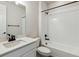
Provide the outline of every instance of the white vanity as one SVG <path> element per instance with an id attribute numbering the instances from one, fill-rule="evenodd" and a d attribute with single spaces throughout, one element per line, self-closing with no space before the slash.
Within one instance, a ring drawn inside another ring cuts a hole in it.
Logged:
<path id="1" fill-rule="evenodd" d="M 4 41 L 6 42 L 1 42 L 0 45 L 0 56 L 3 57 L 35 57 L 36 55 L 36 48 L 38 47 L 39 43 L 39 38 L 34 38 L 36 39 L 25 37 L 21 38 L 19 38 L 15 41 L 8 43 L 10 42 Z"/>

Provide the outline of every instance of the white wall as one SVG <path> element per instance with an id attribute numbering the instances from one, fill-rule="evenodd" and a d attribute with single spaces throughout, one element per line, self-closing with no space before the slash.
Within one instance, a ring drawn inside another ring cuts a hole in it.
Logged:
<path id="1" fill-rule="evenodd" d="M 39 5 L 37 1 L 27 1 L 26 4 L 26 35 L 32 37 L 36 37 L 39 35 L 38 32 L 39 34 L 38 29 L 39 31 L 38 27 L 39 28 L 38 24 L 39 14 L 38 15 L 39 11 Z"/>
<path id="2" fill-rule="evenodd" d="M 5 5 L 7 9 L 6 10 L 7 14 L 6 12 L 7 21 L 7 25 L 20 25 L 20 23 L 21 17 L 25 16 L 25 8 L 22 6 L 16 5 L 15 3 L 11 2 L 4 1 L 0 1 L 0 5 L 1 4 Z M 17 35 L 21 34 L 21 28 L 19 27 L 7 27 L 7 32 L 13 34 Z"/>
<path id="3" fill-rule="evenodd" d="M 79 30 L 78 32 L 79 26 L 78 28 L 79 22 L 78 18 L 79 20 L 78 15 L 78 8 L 79 6 L 78 5 L 79 3 L 75 3 L 73 4 L 72 4 L 68 6 L 63 7 L 50 11 L 49 15 L 50 13 L 51 15 L 50 16 L 49 23 L 49 27 L 50 39 L 51 37 L 52 41 L 55 41 L 69 46 L 73 46 L 77 47 L 78 45 L 79 40 L 77 39 L 79 39 L 78 34 L 79 36 Z"/>
<path id="4" fill-rule="evenodd" d="M 39 27 L 40 33 L 39 34 L 41 38 L 42 42 L 42 44 L 46 42 L 44 36 L 46 33 L 47 35 L 48 29 L 47 25 L 48 27 L 48 15 L 43 12 L 41 12 L 43 10 L 47 9 L 48 7 L 48 6 L 45 2 L 41 2 L 41 4 L 39 5 L 41 5 L 40 14 L 41 15 L 38 15 L 42 17 L 38 20 L 41 22 L 39 23 L 40 29 Z"/>
<path id="5" fill-rule="evenodd" d="M 48 21 L 51 19 L 49 19 L 51 16 L 51 11 L 45 11 L 50 13 L 48 14 L 50 15 L 46 15 L 45 12 L 40 12 L 49 8 L 51 8 L 65 4 L 71 2 L 69 1 L 59 1 L 61 2 L 57 1 L 50 4 L 46 4 L 48 3 L 42 1 L 39 5 L 41 5 L 40 9 L 38 10 L 40 10 L 39 15 L 41 16 L 39 20 L 39 31 L 40 33 L 39 34 L 41 38 L 43 41 L 43 43 L 47 42 L 44 40 L 44 34 L 48 34 L 49 27 L 48 29 L 49 25 L 48 27 Z M 52 28 L 52 24 L 51 27 Z M 52 29 L 50 30 L 52 31 Z M 65 11 L 65 8 L 64 9 Z M 58 10 L 57 11 L 58 13 Z M 59 11 L 60 11 L 60 10 L 59 9 Z M 62 11 L 62 10 L 61 9 L 61 11 Z M 41 14 L 40 15 L 40 13 L 41 13 Z M 52 14 L 53 14 L 53 13 L 52 12 Z M 51 36 L 52 36 L 52 35 L 51 34 Z"/>

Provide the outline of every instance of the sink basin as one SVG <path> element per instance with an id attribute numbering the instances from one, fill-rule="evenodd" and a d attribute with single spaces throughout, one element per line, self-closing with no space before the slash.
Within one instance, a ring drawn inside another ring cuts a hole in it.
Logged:
<path id="1" fill-rule="evenodd" d="M 10 48 L 20 44 L 26 42 L 22 40 L 18 40 L 9 42 L 3 44 L 6 48 Z"/>

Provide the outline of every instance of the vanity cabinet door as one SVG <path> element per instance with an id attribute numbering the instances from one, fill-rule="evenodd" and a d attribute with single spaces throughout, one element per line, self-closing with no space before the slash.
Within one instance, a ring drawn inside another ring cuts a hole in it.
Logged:
<path id="1" fill-rule="evenodd" d="M 29 53 L 32 49 L 36 48 L 36 43 L 32 43 L 32 44 L 27 45 L 23 47 L 17 49 L 4 55 L 2 56 L 5 57 L 19 57 L 25 54 L 26 51 L 26 55 L 28 51 Z"/>
<path id="2" fill-rule="evenodd" d="M 36 57 L 36 49 L 36 48 L 29 51 L 22 55 L 22 57 Z"/>

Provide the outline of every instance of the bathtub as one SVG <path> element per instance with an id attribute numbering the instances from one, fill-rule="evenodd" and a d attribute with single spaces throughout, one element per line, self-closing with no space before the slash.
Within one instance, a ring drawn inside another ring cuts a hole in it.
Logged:
<path id="1" fill-rule="evenodd" d="M 69 46 L 56 42 L 47 42 L 48 44 L 47 45 L 43 44 L 46 46 L 51 49 L 52 53 L 50 54 L 55 57 L 79 57 L 79 48 L 75 47 L 72 47 L 68 45 Z"/>

